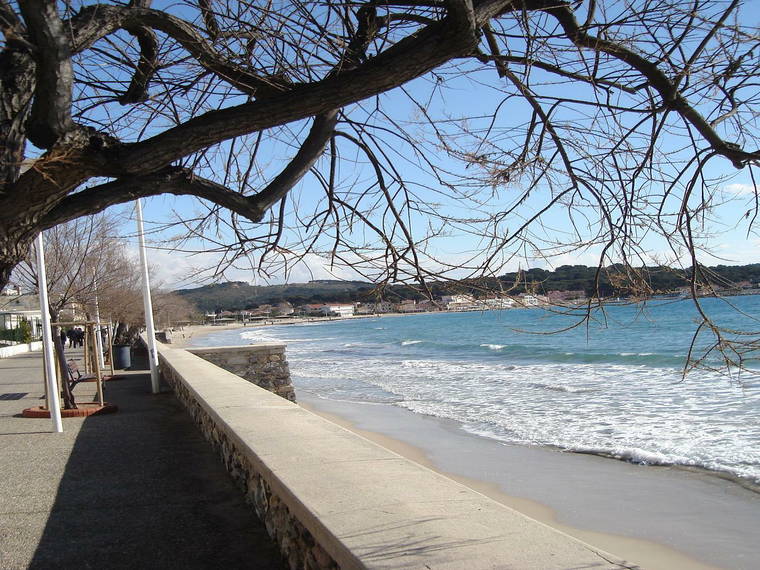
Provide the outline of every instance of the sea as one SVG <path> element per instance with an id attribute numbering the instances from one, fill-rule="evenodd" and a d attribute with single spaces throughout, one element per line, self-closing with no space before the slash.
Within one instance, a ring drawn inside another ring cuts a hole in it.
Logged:
<path id="1" fill-rule="evenodd" d="M 760 484 L 760 366 L 757 349 L 744 353 L 746 370 L 726 369 L 718 351 L 709 352 L 703 367 L 682 375 L 690 348 L 696 357 L 712 347 L 716 338 L 703 329 L 696 337 L 698 317 L 693 301 L 665 299 L 636 304 L 607 304 L 584 322 L 578 309 L 558 311 L 540 308 L 386 316 L 221 331 L 198 339 L 196 346 L 219 346 L 278 341 L 287 343 L 287 356 L 296 393 L 306 391 L 319 398 L 399 406 L 415 413 L 453 420 L 468 432 L 511 444 L 549 447 L 565 451 L 596 454 L 646 465 L 673 465 L 702 468 L 756 487 Z M 727 331 L 760 331 L 760 295 L 700 299 L 704 312 Z M 732 332 L 725 337 L 749 339 Z"/>

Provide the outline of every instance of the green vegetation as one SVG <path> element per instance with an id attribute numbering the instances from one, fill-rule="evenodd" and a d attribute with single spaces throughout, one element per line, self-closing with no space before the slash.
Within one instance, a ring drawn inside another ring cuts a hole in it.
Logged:
<path id="1" fill-rule="evenodd" d="M 381 299 L 392 301 L 407 299 L 423 299 L 424 295 L 409 286 L 387 286 L 380 292 L 372 283 L 357 281 L 337 281 L 321 280 L 307 283 L 267 286 L 252 286 L 244 282 L 229 282 L 175 291 L 204 312 L 254 309 L 263 304 L 274 305 L 286 301 L 295 305 L 329 303 L 370 302 Z M 524 293 L 546 294 L 551 291 L 582 291 L 588 296 L 594 295 L 597 268 L 580 265 L 563 265 L 552 271 L 537 268 L 505 274 L 497 278 L 433 284 L 431 290 L 434 297 L 455 293 L 467 293 L 482 298 L 495 291 L 509 296 Z M 637 269 L 646 286 L 634 285 L 622 265 L 612 265 L 601 271 L 599 279 L 599 296 L 629 296 L 671 293 L 689 284 L 691 269 L 679 270 L 667 267 L 649 267 Z M 753 285 L 760 282 L 760 263 L 741 266 L 722 265 L 702 269 L 712 285 L 719 289 L 730 288 L 745 281 Z"/>
<path id="2" fill-rule="evenodd" d="M 599 282 L 598 295 L 603 297 L 616 296 L 643 296 L 657 294 L 670 293 L 689 285 L 692 269 L 680 270 L 663 266 L 637 268 L 638 276 L 642 282 L 634 283 L 624 265 L 613 265 L 603 269 L 599 274 Z M 552 271 L 534 269 L 506 274 L 499 278 L 505 285 L 510 284 L 514 293 L 531 292 L 546 294 L 550 291 L 566 291 L 583 290 L 588 297 L 595 294 L 595 283 L 597 268 L 580 265 L 563 265 Z M 754 284 L 760 283 L 760 263 L 741 266 L 731 266 L 721 265 L 702 269 L 703 277 L 700 281 L 703 285 L 708 283 L 717 289 L 734 288 L 738 283 L 747 282 Z"/>
<path id="3" fill-rule="evenodd" d="M 0 330 L 0 340 L 5 341 L 12 341 L 22 343 L 29 343 L 33 341 L 32 325 L 25 319 L 20 322 L 19 326 L 14 329 L 6 329 Z"/>
<path id="4" fill-rule="evenodd" d="M 214 312 L 224 310 L 242 310 L 253 309 L 264 304 L 274 305 L 287 301 L 295 305 L 334 302 L 344 303 L 371 299 L 374 288 L 374 284 L 358 281 L 314 281 L 307 283 L 266 286 L 253 286 L 243 282 L 231 282 L 209 285 L 198 288 L 178 290 L 174 292 L 195 304 L 203 312 Z"/>

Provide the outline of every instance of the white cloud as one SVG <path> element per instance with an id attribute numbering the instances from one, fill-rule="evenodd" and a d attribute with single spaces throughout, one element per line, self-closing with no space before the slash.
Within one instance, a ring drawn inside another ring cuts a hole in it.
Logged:
<path id="1" fill-rule="evenodd" d="M 755 238 L 740 242 L 724 242 L 719 244 L 713 248 L 716 252 L 720 254 L 720 257 L 715 256 L 707 262 L 710 264 L 725 264 L 730 265 L 756 263 L 758 262 L 758 253 L 760 250 L 760 239 Z"/>
<path id="2" fill-rule="evenodd" d="M 288 267 L 287 281 L 293 283 L 306 282 L 311 280 L 326 279 L 359 280 L 366 280 L 349 267 L 335 265 L 331 266 L 330 261 L 315 254 L 307 254 L 303 258 L 293 265 Z M 273 277 L 275 278 L 269 283 L 281 283 L 285 282 L 285 275 L 282 273 Z"/>
<path id="3" fill-rule="evenodd" d="M 742 183 L 732 183 L 724 186 L 724 190 L 729 193 L 736 195 L 751 195 L 757 192 L 757 188 L 750 184 Z"/>
<path id="4" fill-rule="evenodd" d="M 151 285 L 169 289 L 192 287 L 207 283 L 211 278 L 221 258 L 220 254 L 212 252 L 188 253 L 153 248 L 148 247 L 148 262 L 151 269 Z M 348 267 L 330 266 L 329 260 L 314 254 L 307 254 L 300 260 L 287 267 L 287 276 L 283 269 L 267 277 L 256 275 L 252 268 L 230 267 L 224 271 L 223 281 L 240 281 L 262 285 L 305 282 L 317 279 L 365 280 L 359 275 Z M 136 246 L 131 246 L 130 251 L 135 257 L 138 255 Z"/>

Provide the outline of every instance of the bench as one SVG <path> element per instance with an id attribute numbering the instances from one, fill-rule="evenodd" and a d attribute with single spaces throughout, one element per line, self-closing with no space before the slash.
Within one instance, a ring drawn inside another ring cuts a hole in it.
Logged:
<path id="1" fill-rule="evenodd" d="M 79 369 L 76 360 L 68 360 L 67 363 L 68 370 L 70 378 L 74 384 L 81 382 L 86 382 L 95 381 L 97 378 L 95 374 L 87 374 L 83 375 Z"/>

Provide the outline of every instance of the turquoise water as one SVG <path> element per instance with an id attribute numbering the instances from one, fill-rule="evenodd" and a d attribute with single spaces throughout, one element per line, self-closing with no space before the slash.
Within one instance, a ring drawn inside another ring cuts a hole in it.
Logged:
<path id="1" fill-rule="evenodd" d="M 681 373 L 695 329 L 696 312 L 691 301 L 653 301 L 643 305 L 611 305 L 585 325 L 557 334 L 544 334 L 577 323 L 577 316 L 561 315 L 539 309 L 411 315 L 226 331 L 201 339 L 203 345 L 224 345 L 276 340 L 288 343 L 288 358 L 296 390 L 307 390 L 323 398 L 393 404 L 420 413 L 459 421 L 465 430 L 509 443 L 553 446 L 572 451 L 597 453 L 645 464 L 697 466 L 760 482 L 760 377 L 747 372 L 729 377 L 710 371 L 694 371 L 683 380 Z M 728 329 L 759 330 L 760 295 L 730 298 L 733 308 L 720 299 L 703 299 L 704 307 L 717 322 Z M 704 347 L 714 340 L 706 335 L 696 343 Z"/>

